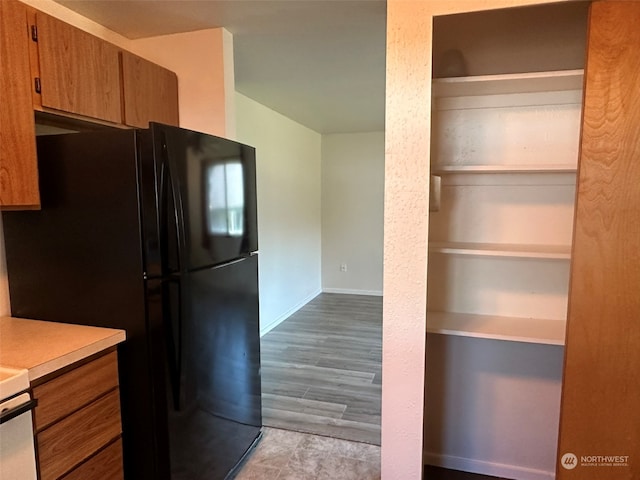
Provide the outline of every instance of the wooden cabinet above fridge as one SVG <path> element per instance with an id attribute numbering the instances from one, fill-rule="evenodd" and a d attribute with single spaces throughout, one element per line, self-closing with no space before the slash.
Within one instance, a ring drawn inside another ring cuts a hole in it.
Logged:
<path id="1" fill-rule="evenodd" d="M 15 0 L 3 0 L 0 4 L 0 55 L 3 67 L 0 76 L 0 138 L 0 209 L 38 209 L 40 205 L 35 139 L 40 121 L 71 130 L 103 128 L 146 127 L 152 121 L 178 126 L 178 81 L 175 73 L 127 51 L 96 36 Z"/>

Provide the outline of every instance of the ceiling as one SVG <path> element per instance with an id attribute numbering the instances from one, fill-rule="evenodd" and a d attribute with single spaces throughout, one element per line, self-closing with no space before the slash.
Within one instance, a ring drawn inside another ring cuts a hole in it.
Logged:
<path id="1" fill-rule="evenodd" d="M 233 34 L 236 90 L 264 105 L 320 133 L 348 133 L 384 130 L 386 0 L 89 0 L 54 0 L 124 36 L 132 39 L 218 27 L 224 27 Z"/>

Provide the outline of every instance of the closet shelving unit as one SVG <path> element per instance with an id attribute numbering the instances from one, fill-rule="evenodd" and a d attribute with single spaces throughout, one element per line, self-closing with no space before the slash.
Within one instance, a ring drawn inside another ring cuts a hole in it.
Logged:
<path id="1" fill-rule="evenodd" d="M 439 211 L 430 214 L 429 273 L 427 331 L 431 333 L 555 345 L 564 345 L 566 310 L 577 163 L 583 76 L 582 70 L 569 70 L 433 79 L 432 174 L 441 177 Z"/>

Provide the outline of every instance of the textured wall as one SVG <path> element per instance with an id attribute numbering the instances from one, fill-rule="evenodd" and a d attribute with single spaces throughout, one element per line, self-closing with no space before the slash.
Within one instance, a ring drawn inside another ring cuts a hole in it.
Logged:
<path id="1" fill-rule="evenodd" d="M 428 182 L 430 154 L 431 74 L 432 22 L 434 15 L 552 2 L 529 0 L 387 0 L 386 160 L 385 169 L 384 268 L 382 426 L 382 480 L 418 480 L 422 476 L 426 321 L 426 292 L 428 225 Z"/>

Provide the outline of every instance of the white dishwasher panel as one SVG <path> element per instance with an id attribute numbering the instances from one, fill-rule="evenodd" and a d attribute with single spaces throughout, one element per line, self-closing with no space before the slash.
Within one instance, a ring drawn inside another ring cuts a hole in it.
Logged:
<path id="1" fill-rule="evenodd" d="M 0 480 L 37 480 L 32 414 L 35 404 L 29 392 L 25 392 L 5 400 L 0 399 Z"/>

